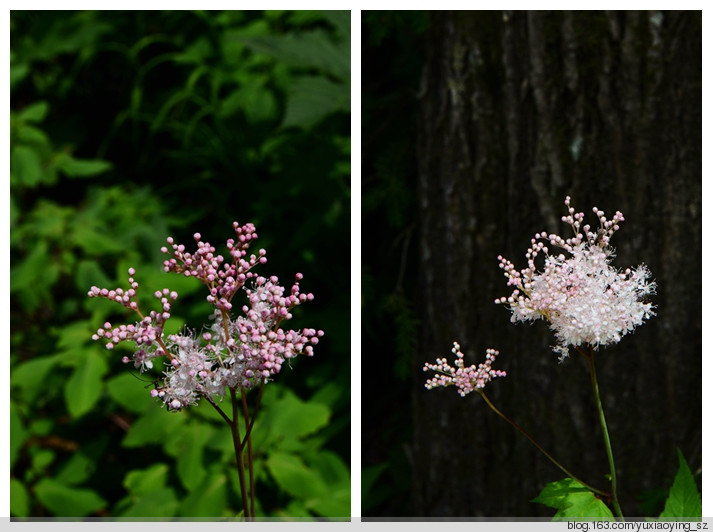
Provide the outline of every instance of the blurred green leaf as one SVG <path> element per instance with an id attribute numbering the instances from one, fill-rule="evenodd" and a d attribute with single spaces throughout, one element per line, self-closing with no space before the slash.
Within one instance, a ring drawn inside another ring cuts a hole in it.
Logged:
<path id="1" fill-rule="evenodd" d="M 147 374 L 140 374 L 132 367 L 107 381 L 107 391 L 109 396 L 116 402 L 128 411 L 135 413 L 142 413 L 152 408 L 158 408 L 158 404 L 150 395 L 150 390 L 154 387 L 151 381 L 151 376 Z"/>
<path id="2" fill-rule="evenodd" d="M 296 79 L 289 87 L 288 94 L 287 110 L 282 124 L 284 128 L 295 126 L 305 128 L 310 128 L 326 117 L 337 112 L 350 112 L 350 89 L 348 85 L 331 81 L 323 77 L 311 76 L 304 76 Z"/>
<path id="3" fill-rule="evenodd" d="M 187 497 L 182 501 L 179 512 L 179 515 L 183 517 L 221 517 L 228 504 L 228 486 L 225 474 L 217 472 L 215 468 L 207 475 L 205 475 L 203 481 L 192 489 Z"/>
<path id="4" fill-rule="evenodd" d="M 46 174 L 43 168 L 41 157 L 36 150 L 31 147 L 23 145 L 17 145 L 12 148 L 11 157 L 11 172 L 14 178 L 16 184 L 28 187 L 34 187 L 40 184 L 52 182 L 51 174 Z"/>
<path id="5" fill-rule="evenodd" d="M 57 168 L 67 176 L 71 178 L 84 177 L 91 177 L 105 172 L 112 168 L 112 164 L 107 161 L 99 160 L 95 160 L 77 159 L 66 153 L 62 153 L 57 157 L 56 162 Z"/>
<path id="6" fill-rule="evenodd" d="M 39 394 L 44 393 L 45 381 L 48 375 L 61 361 L 61 356 L 55 355 L 35 358 L 22 363 L 12 371 L 10 381 L 11 388 L 14 397 L 23 402 L 33 403 Z"/>
<path id="7" fill-rule="evenodd" d="M 34 446 L 29 448 L 30 456 L 31 454 L 32 469 L 39 473 L 44 474 L 46 469 L 53 463 L 56 457 L 55 451 Z"/>
<path id="8" fill-rule="evenodd" d="M 82 517 L 90 514 L 106 506 L 106 501 L 94 491 L 87 489 L 71 488 L 52 479 L 48 478 L 44 478 L 35 485 L 34 491 L 40 502 L 47 508 L 52 511 L 55 516 L 62 517 Z"/>
<path id="9" fill-rule="evenodd" d="M 127 473 L 123 483 L 126 489 L 133 495 L 138 496 L 149 495 L 165 487 L 169 472 L 169 466 L 164 463 L 159 463 L 142 470 L 133 470 Z"/>
<path id="10" fill-rule="evenodd" d="M 80 260 L 76 267 L 75 282 L 77 289 L 81 292 L 88 291 L 93 286 L 106 287 L 111 285 L 111 281 L 103 271 L 98 263 L 93 260 Z"/>
<path id="11" fill-rule="evenodd" d="M 329 493 L 328 488 L 324 481 L 316 471 L 309 469 L 299 457 L 295 455 L 277 451 L 270 454 L 265 461 L 270 473 L 280 487 L 288 493 L 303 500 L 308 500 L 313 498 L 318 499 Z"/>
<path id="12" fill-rule="evenodd" d="M 149 494 L 143 494 L 139 497 L 135 498 L 131 502 L 127 509 L 123 510 L 120 515 L 123 517 L 142 518 L 167 518 L 174 517 L 180 506 L 180 503 L 174 490 L 168 487 L 165 487 L 154 490 Z"/>
<path id="13" fill-rule="evenodd" d="M 33 122 L 42 122 L 48 113 L 49 107 L 48 103 L 44 101 L 40 101 L 28 106 L 19 112 L 18 116 L 22 121 Z"/>
<path id="14" fill-rule="evenodd" d="M 75 418 L 80 417 L 90 411 L 94 406 L 101 395 L 102 389 L 102 377 L 108 372 L 108 366 L 104 359 L 92 351 L 81 351 L 82 359 L 67 382 L 65 389 L 65 398 L 69 413 Z"/>
<path id="15" fill-rule="evenodd" d="M 328 407 L 320 403 L 303 401 L 289 390 L 283 390 L 280 397 L 270 396 L 264 398 L 264 408 L 256 424 L 260 430 L 266 433 L 264 437 L 269 438 L 269 441 L 282 446 L 286 445 L 293 449 L 298 440 L 312 434 L 328 424 L 330 416 L 330 411 Z"/>
<path id="16" fill-rule="evenodd" d="M 277 102 L 271 90 L 258 82 L 244 86 L 232 92 L 222 101 L 218 115 L 224 119 L 233 115 L 238 111 L 242 111 L 251 123 L 255 123 L 272 120 L 277 116 L 278 108 Z"/>
<path id="17" fill-rule="evenodd" d="M 30 71 L 30 66 L 24 62 L 20 64 L 12 64 L 10 68 L 10 86 L 11 90 L 19 83 L 24 79 L 25 79 Z"/>
<path id="18" fill-rule="evenodd" d="M 185 421 L 185 417 L 179 412 L 168 412 L 158 405 L 153 406 L 133 424 L 122 442 L 123 447 L 134 448 L 152 444 L 161 445 L 165 442 L 167 436 L 178 430 Z"/>
<path id="19" fill-rule="evenodd" d="M 350 57 L 348 52 L 349 40 L 336 41 L 325 32 L 321 30 L 312 31 L 285 35 L 269 35 L 249 37 L 242 37 L 242 41 L 248 46 L 259 52 L 264 53 L 284 62 L 290 66 L 296 68 L 321 70 L 341 80 L 347 80 L 350 76 Z"/>
<path id="20" fill-rule="evenodd" d="M 308 503 L 308 507 L 323 517 L 347 517 L 351 515 L 351 483 L 349 470 L 347 466 L 337 454 L 327 450 L 321 449 L 315 453 L 315 459 L 309 461 L 310 468 L 315 469 L 328 487 L 328 495 L 323 497 L 312 500 Z"/>
<path id="21" fill-rule="evenodd" d="M 25 441 L 27 433 L 24 428 L 22 420 L 19 415 L 15 404 L 11 399 L 10 404 L 10 467 L 12 468 Z"/>
<path id="22" fill-rule="evenodd" d="M 192 421 L 191 423 L 184 425 L 172 434 L 165 447 L 168 452 L 176 457 L 176 472 L 184 487 L 190 491 L 196 488 L 203 480 L 206 474 L 206 470 L 203 463 L 204 448 L 210 434 L 205 424 Z"/>
<path id="23" fill-rule="evenodd" d="M 72 454 L 68 461 L 63 465 L 61 469 L 55 477 L 55 480 L 66 485 L 75 485 L 83 483 L 93 475 L 97 468 L 97 464 L 95 459 L 80 451 Z"/>
<path id="24" fill-rule="evenodd" d="M 30 496 L 25 486 L 17 478 L 10 478 L 10 512 L 12 516 L 21 517 L 28 517 L 30 508 Z"/>

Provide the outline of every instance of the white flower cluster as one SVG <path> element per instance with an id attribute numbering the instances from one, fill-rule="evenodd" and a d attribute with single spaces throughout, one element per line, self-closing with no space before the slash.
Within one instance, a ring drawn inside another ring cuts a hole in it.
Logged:
<path id="1" fill-rule="evenodd" d="M 608 243 L 624 217 L 619 211 L 608 221 L 602 210 L 592 209 L 599 218 L 600 228 L 595 232 L 587 225 L 581 226 L 584 213 L 574 213 L 568 196 L 565 202 L 570 214 L 562 218 L 575 230 L 575 237 L 566 240 L 555 234 L 538 233 L 532 240 L 532 246 L 527 250 L 528 267 L 518 272 L 511 262 L 499 256 L 500 265 L 508 279 L 508 284 L 515 287 L 511 296 L 497 299 L 496 303 L 509 305 L 513 322 L 543 319 L 549 321 L 559 343 L 554 349 L 560 356 L 560 361 L 568 355 L 568 348 L 588 345 L 595 347 L 619 342 L 623 336 L 631 332 L 645 320 L 655 315 L 654 308 L 647 297 L 655 293 L 655 283 L 649 281 L 651 274 L 645 265 L 620 272 L 610 265 L 615 253 Z M 536 271 L 535 259 L 540 252 L 545 255 L 544 270 Z M 560 248 L 568 253 L 551 254 L 543 241 L 548 241 L 551 246 Z"/>

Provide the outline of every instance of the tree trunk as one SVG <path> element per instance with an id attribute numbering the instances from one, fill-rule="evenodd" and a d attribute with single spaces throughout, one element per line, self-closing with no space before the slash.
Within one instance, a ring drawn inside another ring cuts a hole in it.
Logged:
<path id="1" fill-rule="evenodd" d="M 657 315 L 613 347 L 598 350 L 595 360 L 618 473 L 619 496 L 625 515 L 637 516 L 661 510 L 650 490 L 668 489 L 677 468 L 676 447 L 680 447 L 694 472 L 701 466 L 701 104 L 701 12 L 434 12 L 427 47 L 419 134 L 420 328 L 413 394 L 413 509 L 417 517 L 552 516 L 553 510 L 529 501 L 548 483 L 565 477 L 535 447 L 495 414 L 476 393 L 461 399 L 453 389 L 426 390 L 420 366 L 442 356 L 452 361 L 451 342 L 460 341 L 468 365 L 484 361 L 488 346 L 502 351 L 494 366 L 509 373 L 487 386 L 491 400 L 575 474 L 592 485 L 608 490 L 608 465 L 584 359 L 579 354 L 559 364 L 550 347 L 556 343 L 546 323 L 513 325 L 507 308 L 493 304 L 494 298 L 511 294 L 496 260 L 501 253 L 520 269 L 526 266 L 524 254 L 535 232 L 567 233 L 561 221 L 566 194 L 594 225 L 593 205 L 611 215 L 619 209 L 627 219 L 612 240 L 618 269 L 647 263 L 657 283 Z M 653 509 L 638 506 L 637 498 L 648 493 Z"/>

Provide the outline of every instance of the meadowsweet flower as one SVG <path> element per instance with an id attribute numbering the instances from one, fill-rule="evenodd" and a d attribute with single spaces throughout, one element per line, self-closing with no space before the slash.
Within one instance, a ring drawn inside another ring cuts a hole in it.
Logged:
<path id="1" fill-rule="evenodd" d="M 425 387 L 430 390 L 436 387 L 445 387 L 453 385 L 458 388 L 458 393 L 463 397 L 475 390 L 480 390 L 495 377 L 506 377 L 506 372 L 501 370 L 492 370 L 492 364 L 499 353 L 496 349 L 486 349 L 486 361 L 477 366 L 473 365 L 466 368 L 464 364 L 464 356 L 458 343 L 454 342 L 452 352 L 456 355 L 455 368 L 449 365 L 445 358 L 436 359 L 436 364 L 425 363 L 423 371 L 435 371 L 437 375 L 426 381 Z"/>
<path id="2" fill-rule="evenodd" d="M 589 225 L 583 225 L 584 213 L 575 213 L 568 196 L 565 201 L 569 214 L 561 220 L 570 225 L 575 235 L 566 239 L 554 234 L 536 233 L 526 254 L 528 267 L 518 272 L 509 260 L 499 256 L 500 266 L 510 286 L 514 287 L 512 295 L 494 300 L 498 304 L 508 305 L 512 313 L 511 322 L 542 320 L 548 320 L 559 344 L 553 348 L 562 361 L 568 354 L 569 346 L 589 345 L 595 348 L 619 342 L 623 336 L 631 332 L 645 320 L 655 315 L 654 308 L 647 297 L 655 293 L 655 282 L 648 282 L 652 275 L 645 265 L 619 271 L 611 265 L 615 253 L 609 241 L 625 217 L 617 211 L 609 221 L 604 212 L 594 207 L 593 211 L 599 219 L 599 228 L 595 230 Z M 539 254 L 544 255 L 544 268 L 539 272 L 534 262 Z"/>
<path id="3" fill-rule="evenodd" d="M 131 362 L 142 371 L 153 368 L 155 357 L 167 357 L 164 378 L 151 393 L 174 411 L 196 403 L 202 397 L 221 399 L 227 390 L 248 390 L 265 382 L 279 373 L 285 361 L 300 355 L 312 356 L 314 347 L 324 333 L 316 329 L 286 330 L 280 325 L 291 318 L 293 308 L 314 298 L 312 294 L 301 294 L 299 284 L 303 274 L 298 273 L 288 295 L 276 276 L 267 278 L 250 271 L 257 265 L 266 263 L 265 250 L 261 249 L 257 255 L 247 255 L 248 247 L 258 237 L 252 224 L 240 226 L 236 221 L 233 225 L 237 238 L 226 241 L 231 260 L 227 261 L 207 242 L 203 242 L 198 232 L 194 236 L 198 249 L 192 254 L 170 237 L 166 240 L 171 247 L 161 249 L 172 257 L 164 262 L 164 270 L 197 279 L 207 286 L 209 294 L 206 300 L 215 308 L 210 317 L 211 323 L 201 335 L 189 332 L 163 337 L 164 325 L 171 315 L 171 305 L 179 295 L 166 289 L 154 293 L 161 307 L 144 316 L 138 308 L 137 293 L 139 286 L 133 277 L 136 270 L 129 269 L 129 289 L 106 290 L 93 286 L 87 295 L 112 300 L 137 313 L 140 319 L 134 324 L 114 326 L 108 322 L 91 337 L 95 340 L 104 339 L 108 350 L 125 340 L 133 342 L 136 349 L 132 357 L 123 357 L 125 363 Z M 239 291 L 244 293 L 249 303 L 241 307 L 242 315 L 233 317 L 233 298 Z"/>

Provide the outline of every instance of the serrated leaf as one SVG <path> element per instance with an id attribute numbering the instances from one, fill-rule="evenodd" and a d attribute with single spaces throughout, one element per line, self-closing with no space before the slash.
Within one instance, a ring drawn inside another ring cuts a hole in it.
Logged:
<path id="1" fill-rule="evenodd" d="M 659 517 L 660 521 L 701 519 L 702 515 L 702 501 L 693 476 L 686 462 L 680 449 L 677 449 L 679 464 L 679 468 L 665 504 L 664 510 Z"/>
<path id="2" fill-rule="evenodd" d="M 542 504 L 557 510 L 552 521 L 573 520 L 600 520 L 613 521 L 614 517 L 611 511 L 602 500 L 598 499 L 593 493 L 578 482 L 570 478 L 547 484 L 538 496 L 530 501 Z"/>
<path id="3" fill-rule="evenodd" d="M 34 492 L 41 503 L 53 513 L 57 517 L 82 517 L 90 514 L 106 506 L 106 501 L 95 492 L 87 489 L 72 488 L 62 484 L 52 479 L 46 478 L 39 481 L 34 488 Z"/>
<path id="4" fill-rule="evenodd" d="M 65 386 L 65 399 L 69 412 L 73 417 L 78 418 L 90 411 L 94 406 L 101 395 L 102 387 L 102 378 L 108 370 L 107 363 L 98 355 L 91 351 L 87 351 L 83 360 L 75 369 L 72 375 Z"/>

